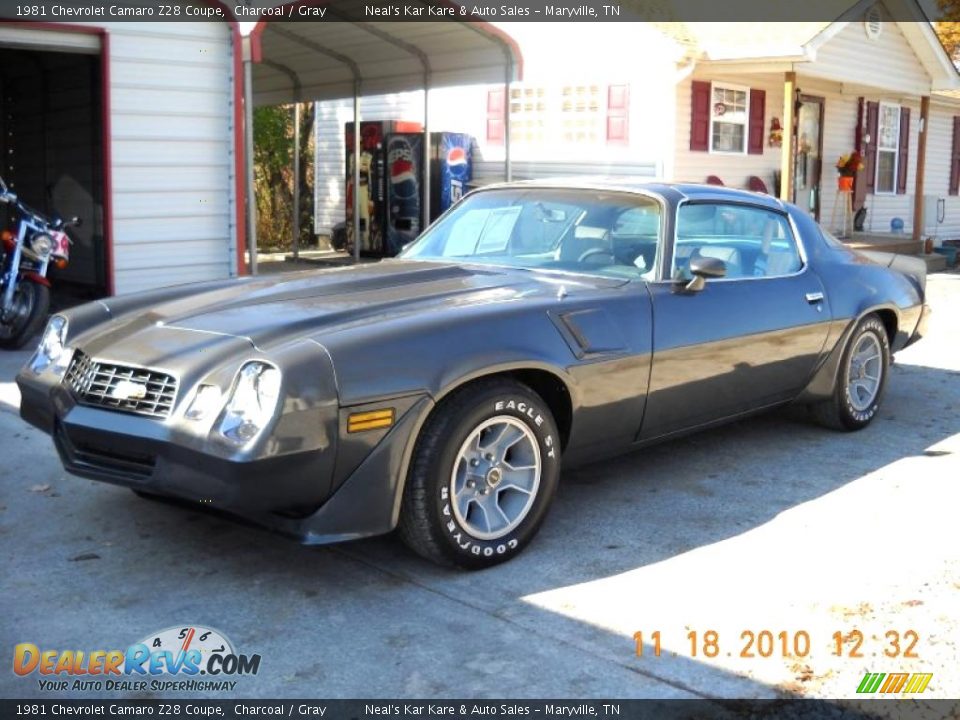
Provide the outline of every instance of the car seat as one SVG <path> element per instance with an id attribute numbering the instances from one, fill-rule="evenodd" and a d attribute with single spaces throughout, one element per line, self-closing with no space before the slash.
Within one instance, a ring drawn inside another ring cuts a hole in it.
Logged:
<path id="1" fill-rule="evenodd" d="M 580 225 L 574 228 L 574 233 L 572 238 L 568 236 L 560 246 L 559 260 L 565 262 L 577 262 L 588 250 L 599 249 L 612 253 L 609 230 L 602 227 Z"/>
<path id="2" fill-rule="evenodd" d="M 726 277 L 743 277 L 743 270 L 740 251 L 736 248 L 727 246 L 711 245 L 705 245 L 696 249 L 690 257 L 709 257 L 721 260 L 725 263 L 726 269 Z"/>
<path id="3" fill-rule="evenodd" d="M 779 276 L 792 274 L 800 270 L 801 264 L 799 256 L 794 252 L 790 250 L 771 249 L 765 256 L 761 253 L 754 265 L 754 276 Z"/>

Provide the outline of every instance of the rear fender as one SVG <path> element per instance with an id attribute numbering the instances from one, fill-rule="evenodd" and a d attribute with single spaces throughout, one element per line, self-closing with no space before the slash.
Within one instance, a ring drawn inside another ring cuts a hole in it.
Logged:
<path id="1" fill-rule="evenodd" d="M 889 305 L 870 307 L 863 311 L 848 323 L 816 372 L 810 382 L 796 401 L 801 403 L 816 402 L 829 398 L 833 393 L 839 375 L 841 360 L 854 330 L 863 318 L 872 313 L 882 310 L 893 310 L 897 315 L 899 324 L 900 314 L 895 306 Z"/>

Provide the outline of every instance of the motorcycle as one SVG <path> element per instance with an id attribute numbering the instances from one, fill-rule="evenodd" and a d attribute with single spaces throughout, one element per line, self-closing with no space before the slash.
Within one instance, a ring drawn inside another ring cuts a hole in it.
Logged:
<path id="1" fill-rule="evenodd" d="M 50 282 L 47 276 L 50 265 L 62 270 L 68 265 L 71 241 L 65 231 L 68 227 L 78 227 L 82 222 L 76 217 L 68 221 L 57 218 L 50 219 L 23 204 L 0 177 L 0 202 L 13 206 L 17 210 L 18 224 L 16 234 L 7 229 L 0 232 L 0 349 L 19 349 L 40 330 L 46 318 L 50 303 Z"/>

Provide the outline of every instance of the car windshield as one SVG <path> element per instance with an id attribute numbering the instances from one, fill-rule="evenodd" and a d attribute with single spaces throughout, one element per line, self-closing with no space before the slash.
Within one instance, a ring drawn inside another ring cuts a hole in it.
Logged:
<path id="1" fill-rule="evenodd" d="M 403 252 L 401 257 L 409 259 L 456 261 L 535 269 L 580 272 L 624 278 L 652 278 L 660 240 L 661 210 L 658 201 L 648 197 L 631 193 L 576 189 L 505 188 L 478 192 L 467 197 Z"/>

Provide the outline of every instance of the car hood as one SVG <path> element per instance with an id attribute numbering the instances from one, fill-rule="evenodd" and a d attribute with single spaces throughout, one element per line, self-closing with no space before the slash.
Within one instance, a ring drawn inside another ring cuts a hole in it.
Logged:
<path id="1" fill-rule="evenodd" d="M 589 276 L 561 275 L 487 266 L 467 266 L 443 263 L 393 260 L 364 266 L 283 274 L 241 282 L 212 290 L 188 294 L 155 306 L 141 316 L 133 325 L 156 325 L 244 338 L 260 348 L 288 338 L 330 333 L 357 324 L 384 322 L 403 316 L 428 313 L 456 307 L 509 302 L 532 297 L 556 297 L 561 287 L 571 295 L 620 286 L 626 281 Z"/>

